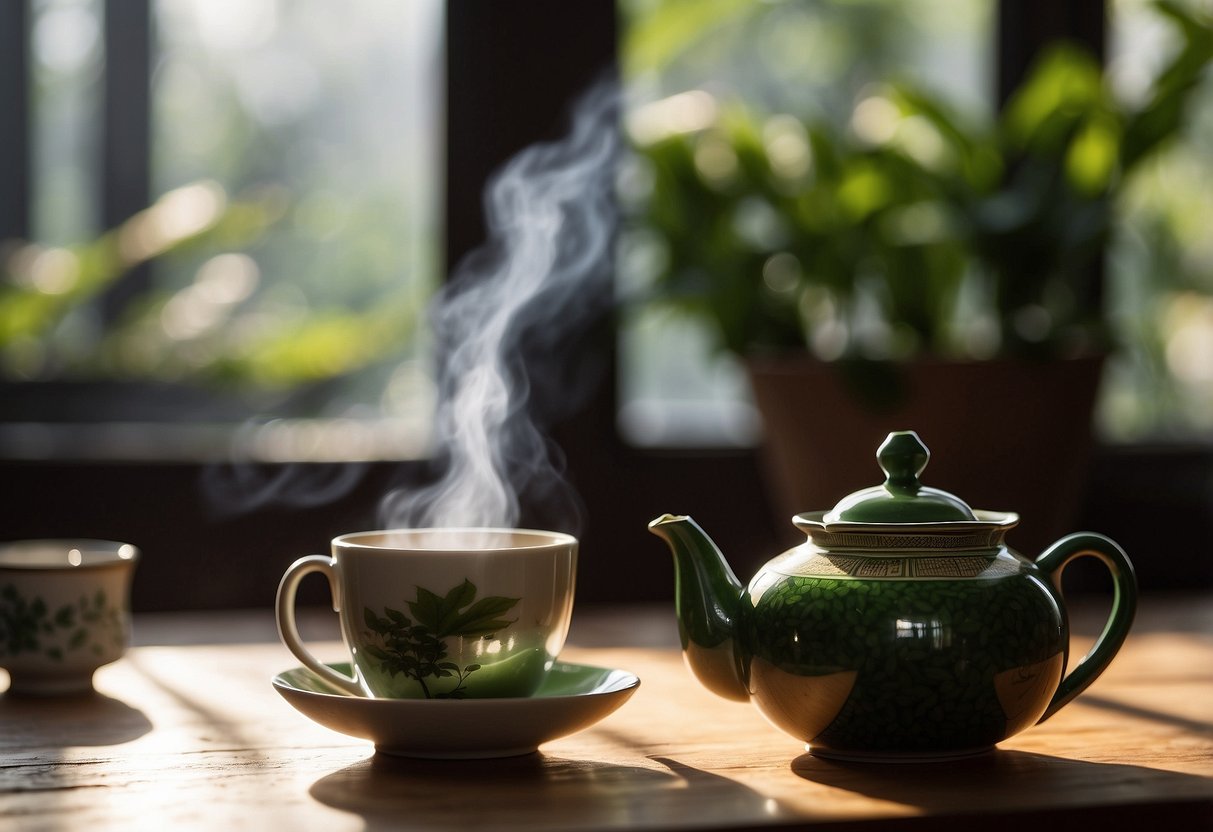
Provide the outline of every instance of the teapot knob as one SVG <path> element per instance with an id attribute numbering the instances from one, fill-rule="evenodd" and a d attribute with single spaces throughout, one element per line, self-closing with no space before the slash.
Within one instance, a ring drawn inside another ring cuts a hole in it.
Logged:
<path id="1" fill-rule="evenodd" d="M 886 476 L 885 487 L 894 492 L 911 495 L 917 493 L 920 487 L 919 477 L 929 461 L 930 455 L 929 450 L 914 431 L 897 431 L 889 434 L 877 451 L 877 459 Z"/>
<path id="2" fill-rule="evenodd" d="M 950 493 L 921 485 L 919 476 L 928 463 L 930 452 L 914 430 L 891 432 L 877 450 L 877 459 L 886 476 L 884 484 L 854 492 L 846 497 L 822 517 L 825 523 L 869 523 L 890 524 L 974 522 L 976 517 L 969 505 Z"/>

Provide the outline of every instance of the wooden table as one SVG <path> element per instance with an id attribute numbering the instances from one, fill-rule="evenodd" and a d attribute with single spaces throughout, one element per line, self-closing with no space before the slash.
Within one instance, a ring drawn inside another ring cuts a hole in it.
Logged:
<path id="1" fill-rule="evenodd" d="M 1048 829 L 1102 822 L 1107 830 L 1147 824 L 1154 830 L 1213 829 L 1213 596 L 1147 600 L 1125 650 L 1093 688 L 1044 725 L 1033 727 L 985 757 L 945 764 L 859 765 L 819 760 L 767 724 L 753 707 L 717 699 L 694 684 L 676 651 L 673 616 L 665 610 L 578 611 L 568 659 L 631 670 L 642 678 L 641 688 L 623 708 L 590 730 L 543 746 L 540 753 L 518 758 L 470 762 L 428 762 L 376 756 L 370 745 L 312 724 L 286 704 L 269 685 L 271 675 L 298 663 L 277 643 L 270 614 L 138 617 L 135 648 L 122 661 L 98 671 L 96 698 L 39 702 L 0 696 L 0 829 L 187 829 L 344 830 L 373 829 L 759 829 Z M 1076 630 L 1092 631 L 1097 610 L 1076 620 Z M 338 643 L 316 648 L 325 658 L 339 658 Z M 312 626 L 323 637 L 327 617 Z"/>

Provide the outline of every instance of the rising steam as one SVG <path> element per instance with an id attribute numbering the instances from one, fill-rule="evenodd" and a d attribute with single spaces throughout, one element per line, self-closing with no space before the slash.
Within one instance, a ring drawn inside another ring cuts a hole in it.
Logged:
<path id="1" fill-rule="evenodd" d="M 563 494 L 561 499 L 571 499 L 560 472 L 559 455 L 535 421 L 535 404 L 528 400 L 536 385 L 545 384 L 545 399 L 554 390 L 567 408 L 580 391 L 540 377 L 540 369 L 569 373 L 559 359 L 610 302 L 609 265 L 615 218 L 613 191 L 615 161 L 619 147 L 615 86 L 601 83 L 584 96 L 576 109 L 570 134 L 558 142 L 531 146 L 514 158 L 493 178 L 485 198 L 489 244 L 460 264 L 452 279 L 434 301 L 429 316 L 437 350 L 440 397 L 434 433 L 443 470 L 438 482 L 421 490 L 398 489 L 382 501 L 383 521 L 390 527 L 513 527 L 519 519 L 521 493 Z"/>

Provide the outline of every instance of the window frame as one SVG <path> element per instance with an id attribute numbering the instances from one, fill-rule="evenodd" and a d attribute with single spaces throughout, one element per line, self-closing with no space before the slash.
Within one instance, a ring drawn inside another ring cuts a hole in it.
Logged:
<path id="1" fill-rule="evenodd" d="M 134 606 L 139 610 L 268 606 L 279 575 L 292 559 L 322 546 L 337 533 L 374 525 L 377 500 L 389 487 L 425 481 L 432 473 L 425 461 L 365 464 L 359 486 L 322 510 L 271 508 L 237 516 L 215 517 L 196 493 L 201 464 L 0 460 L 0 476 L 24 486 L 0 504 L 0 523 L 9 537 L 84 536 L 130 539 L 147 553 L 135 579 Z M 676 510 L 701 516 L 742 575 L 798 536 L 773 510 L 756 449 L 637 449 L 622 441 L 617 430 L 613 322 L 607 318 L 585 346 L 602 354 L 611 370 L 585 407 L 551 431 L 567 458 L 570 480 L 584 504 L 594 507 L 583 530 L 579 597 L 582 602 L 666 600 L 672 592 L 672 576 L 659 559 L 663 547 L 644 533 L 645 523 L 659 511 Z M 455 264 L 483 240 L 482 193 L 494 169 L 528 144 L 559 135 L 573 98 L 594 76 L 614 70 L 620 26 L 614 0 L 493 0 L 446 0 L 446 263 Z M 149 193 L 150 81 L 153 36 L 150 0 L 105 3 L 105 40 L 109 61 L 105 88 L 102 217 L 113 226 L 146 205 Z M 1182 470 L 1188 496 L 1194 529 L 1205 540 L 1213 540 L 1213 509 L 1195 506 L 1191 495 L 1212 490 L 1213 452 L 1208 449 L 1103 448 L 1093 466 L 1090 520 L 1133 550 L 1150 551 L 1159 545 L 1133 516 L 1143 475 L 1165 480 L 1169 471 Z M 0 3 L 0 99 L 16 117 L 14 128 L 0 132 L 0 238 L 29 235 L 29 2 Z M 999 0 L 997 93 L 1001 104 L 1043 46 L 1060 37 L 1079 40 L 1103 57 L 1105 14 L 1103 0 Z M 1191 564 L 1168 563 L 1168 573 L 1213 582 L 1213 565 L 1193 554 Z M 321 587 L 305 587 L 304 601 L 326 601 Z M 332 463 L 305 463 L 320 476 L 338 470 Z M 1138 472 L 1137 482 L 1110 474 L 1127 468 Z M 148 277 L 135 274 L 123 282 L 127 292 Z M 1167 549 L 1205 550 L 1178 542 Z"/>

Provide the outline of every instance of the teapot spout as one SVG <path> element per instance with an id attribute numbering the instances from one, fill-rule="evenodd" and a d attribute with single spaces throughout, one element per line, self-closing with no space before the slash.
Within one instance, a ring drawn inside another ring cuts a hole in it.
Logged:
<path id="1" fill-rule="evenodd" d="M 748 664 L 738 643 L 739 626 L 744 588 L 713 541 L 690 517 L 666 514 L 653 520 L 648 527 L 651 532 L 664 540 L 670 548 L 675 562 L 675 603 L 684 658 L 693 673 L 708 689 L 725 698 L 743 702 L 749 699 L 745 668 Z"/>

